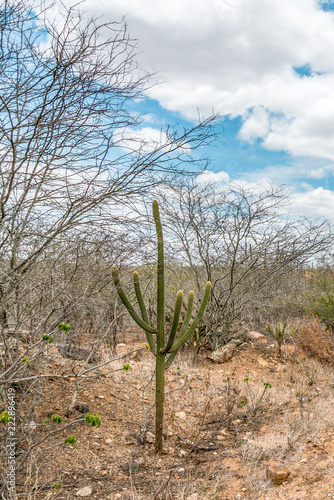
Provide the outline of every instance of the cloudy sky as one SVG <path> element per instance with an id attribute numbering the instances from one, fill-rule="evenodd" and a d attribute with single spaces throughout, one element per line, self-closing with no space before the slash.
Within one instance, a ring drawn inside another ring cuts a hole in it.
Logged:
<path id="1" fill-rule="evenodd" d="M 296 211 L 304 215 L 334 216 L 334 0 L 193 0 L 86 0 L 84 9 L 92 14 L 106 14 L 106 20 L 118 20 L 125 14 L 131 36 L 139 39 L 141 52 L 138 57 L 141 66 L 151 72 L 157 72 L 161 84 L 151 89 L 145 104 L 148 119 L 143 124 L 144 134 L 158 134 L 162 124 L 168 122 L 190 123 L 198 119 L 198 110 L 206 117 L 214 110 L 225 115 L 224 128 L 221 139 L 224 143 L 212 150 L 212 168 L 218 179 L 240 179 L 259 183 L 267 179 L 276 184 L 288 184 L 292 186 Z"/>

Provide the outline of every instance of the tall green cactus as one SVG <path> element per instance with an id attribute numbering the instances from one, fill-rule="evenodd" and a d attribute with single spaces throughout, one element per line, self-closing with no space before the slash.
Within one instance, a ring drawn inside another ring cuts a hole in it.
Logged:
<path id="1" fill-rule="evenodd" d="M 164 294 L 165 290 L 164 275 L 164 260 L 163 237 L 162 227 L 159 212 L 158 201 L 153 201 L 153 214 L 155 222 L 158 246 L 157 289 L 157 323 L 156 327 L 151 325 L 141 291 L 138 272 L 133 272 L 133 278 L 135 291 L 138 304 L 141 312 L 141 316 L 136 312 L 129 299 L 122 288 L 118 271 L 116 267 L 113 267 L 112 272 L 115 285 L 120 298 L 130 314 L 135 321 L 146 333 L 147 339 L 150 349 L 156 358 L 156 420 L 155 449 L 157 453 L 162 452 L 163 424 L 164 382 L 164 371 L 170 367 L 180 348 L 191 336 L 198 325 L 207 305 L 209 299 L 211 288 L 211 283 L 207 282 L 202 302 L 193 321 L 189 327 L 193 308 L 194 296 L 194 291 L 189 292 L 188 303 L 182 326 L 176 336 L 178 330 L 180 315 L 184 297 L 183 291 L 179 291 L 177 294 L 173 317 L 170 331 L 166 343 L 165 333 Z M 153 337 L 156 335 L 156 343 Z"/>

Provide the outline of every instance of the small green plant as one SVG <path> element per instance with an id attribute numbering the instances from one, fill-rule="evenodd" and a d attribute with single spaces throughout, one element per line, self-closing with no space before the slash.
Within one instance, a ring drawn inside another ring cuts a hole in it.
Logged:
<path id="1" fill-rule="evenodd" d="M 0 415 L 0 421 L 5 422 L 3 423 L 8 423 L 9 421 L 10 416 L 8 412 L 9 411 L 4 410 Z"/>
<path id="2" fill-rule="evenodd" d="M 123 371 L 127 371 L 131 370 L 131 366 L 127 363 L 128 364 L 125 364 L 122 368 Z"/>
<path id="3" fill-rule="evenodd" d="M 114 283 L 119 296 L 124 305 L 133 319 L 145 332 L 150 349 L 156 359 L 156 398 L 155 402 L 156 412 L 155 449 L 158 454 L 162 451 L 163 429 L 164 389 L 164 372 L 170 367 L 182 345 L 184 345 L 193 334 L 198 326 L 208 303 L 211 291 L 211 282 L 207 283 L 201 304 L 193 321 L 189 327 L 191 321 L 194 299 L 194 291 L 189 292 L 187 308 L 182 325 L 179 330 L 180 315 L 184 300 L 184 294 L 182 290 L 177 293 L 173 316 L 166 343 L 165 304 L 165 282 L 163 234 L 159 211 L 158 201 L 154 200 L 152 206 L 158 245 L 157 284 L 157 327 L 152 326 L 142 294 L 138 272 L 133 273 L 134 288 L 141 315 L 137 313 L 128 297 L 123 290 L 117 268 L 113 267 L 112 272 Z"/>
<path id="4" fill-rule="evenodd" d="M 101 421 L 97 414 L 87 413 L 85 419 L 86 417 L 86 422 L 93 427 L 100 427 L 101 423 Z"/>
<path id="5" fill-rule="evenodd" d="M 257 402 L 256 401 L 251 388 L 249 384 L 249 379 L 247 376 L 244 380 L 247 386 L 248 390 L 250 396 L 251 406 L 247 405 L 246 401 L 245 400 L 241 400 L 238 405 L 246 407 L 253 413 L 254 416 L 256 414 L 260 407 L 265 394 L 267 390 L 271 388 L 273 386 L 268 382 L 263 383 L 264 387 L 264 388 Z"/>
<path id="6" fill-rule="evenodd" d="M 50 336 L 46 334 L 44 334 L 42 338 L 43 341 L 48 341 L 50 343 L 54 342 L 54 340 L 55 340 L 53 336 Z"/>
<path id="7" fill-rule="evenodd" d="M 282 357 L 282 345 L 285 339 L 291 336 L 296 333 L 297 333 L 297 329 L 294 328 L 289 332 L 286 331 L 287 323 L 286 321 L 282 326 L 277 323 L 276 324 L 274 328 L 272 328 L 269 324 L 265 322 L 266 328 L 261 331 L 265 332 L 270 334 L 269 335 L 277 341 L 278 347 L 278 353 L 279 357 Z"/>
<path id="8" fill-rule="evenodd" d="M 72 436 L 68 436 L 65 440 L 65 444 L 68 444 L 73 446 L 73 444 L 74 446 L 77 440 L 75 436 L 74 435 Z"/>
<path id="9" fill-rule="evenodd" d="M 61 422 L 61 417 L 59 415 L 55 414 L 53 414 L 52 417 L 51 416 L 53 422 L 57 424 L 60 424 Z"/>
<path id="10" fill-rule="evenodd" d="M 68 333 L 70 330 L 70 324 L 66 323 L 62 323 L 58 324 L 58 329 L 59 329 L 65 332 L 66 333 Z"/>
<path id="11" fill-rule="evenodd" d="M 26 364 L 29 364 L 29 358 L 27 357 L 23 357 L 25 358 L 21 358 L 21 360 L 24 364 L 28 365 Z"/>
<path id="12" fill-rule="evenodd" d="M 47 417 L 44 421 L 44 424 L 49 424 L 50 422 L 48 418 Z"/>
<path id="13" fill-rule="evenodd" d="M 58 488 L 59 486 L 59 482 L 55 482 L 53 485 L 54 488 Z"/>

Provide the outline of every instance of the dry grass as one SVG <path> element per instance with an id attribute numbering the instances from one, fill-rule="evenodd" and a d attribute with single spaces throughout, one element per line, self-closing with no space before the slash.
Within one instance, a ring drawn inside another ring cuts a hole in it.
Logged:
<path id="1" fill-rule="evenodd" d="M 294 337 L 297 343 L 298 347 L 302 349 L 307 355 L 317 358 L 323 362 L 334 364 L 334 335 L 324 329 L 317 317 L 305 317 L 294 323 L 294 325 L 298 331 Z"/>

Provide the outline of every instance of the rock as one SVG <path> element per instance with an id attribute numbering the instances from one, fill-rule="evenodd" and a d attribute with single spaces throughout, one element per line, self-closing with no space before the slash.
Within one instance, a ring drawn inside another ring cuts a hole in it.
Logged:
<path id="1" fill-rule="evenodd" d="M 112 439 L 108 438 L 105 440 L 105 444 L 110 445 L 114 444 L 113 443 Z"/>
<path id="2" fill-rule="evenodd" d="M 149 432 L 147 432 L 146 435 L 146 442 L 150 444 L 154 443 L 155 439 L 155 437 L 153 433 Z"/>
<path id="3" fill-rule="evenodd" d="M 268 367 L 269 363 L 262 358 L 260 357 L 258 357 L 257 360 L 258 364 L 262 367 Z"/>
<path id="4" fill-rule="evenodd" d="M 307 459 L 305 458 L 304 458 L 299 462 L 302 464 L 307 463 Z"/>
<path id="5" fill-rule="evenodd" d="M 175 415 L 176 418 L 183 420 L 186 418 L 186 413 L 183 411 L 179 412 L 176 412 Z"/>
<path id="6" fill-rule="evenodd" d="M 180 457 L 184 457 L 187 456 L 187 452 L 184 450 L 180 450 L 179 455 Z"/>
<path id="7" fill-rule="evenodd" d="M 198 494 L 196 493 L 192 493 L 192 494 L 186 497 L 186 500 L 200 500 Z"/>
<path id="8" fill-rule="evenodd" d="M 268 341 L 264 335 L 258 332 L 254 331 L 251 331 L 246 333 L 247 338 L 250 340 L 262 342 L 268 342 Z"/>
<path id="9" fill-rule="evenodd" d="M 235 350 L 236 346 L 235 344 L 226 344 L 226 345 L 211 353 L 210 358 L 213 361 L 217 363 L 223 363 L 231 359 Z"/>
<path id="10" fill-rule="evenodd" d="M 270 465 L 267 469 L 267 476 L 268 478 L 273 484 L 278 485 L 282 484 L 283 482 L 287 480 L 291 473 L 288 467 L 284 465 L 280 465 L 272 464 L 274 465 Z"/>
<path id="11" fill-rule="evenodd" d="M 219 433 L 216 437 L 216 440 L 220 441 L 224 441 L 226 438 L 224 435 L 220 434 Z"/>
<path id="12" fill-rule="evenodd" d="M 87 486 L 81 489 L 76 492 L 76 496 L 83 497 L 87 497 L 91 496 L 93 491 L 91 486 Z"/>

